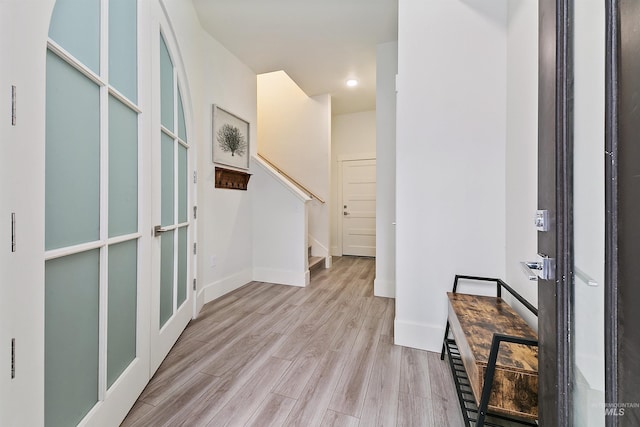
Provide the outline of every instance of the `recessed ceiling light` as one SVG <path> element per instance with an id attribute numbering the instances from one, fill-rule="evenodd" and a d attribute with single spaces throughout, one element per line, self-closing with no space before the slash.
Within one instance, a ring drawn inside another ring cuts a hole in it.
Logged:
<path id="1" fill-rule="evenodd" d="M 350 87 L 354 87 L 358 85 L 358 80 L 354 79 L 350 79 L 346 81 L 346 85 Z"/>

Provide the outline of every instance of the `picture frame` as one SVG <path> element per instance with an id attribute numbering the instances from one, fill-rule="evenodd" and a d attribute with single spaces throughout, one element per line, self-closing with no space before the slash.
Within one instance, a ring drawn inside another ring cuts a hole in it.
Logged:
<path id="1" fill-rule="evenodd" d="M 226 110 L 214 104 L 212 110 L 212 159 L 213 163 L 232 167 L 244 170 L 249 170 L 250 144 L 250 126 L 249 122 Z"/>

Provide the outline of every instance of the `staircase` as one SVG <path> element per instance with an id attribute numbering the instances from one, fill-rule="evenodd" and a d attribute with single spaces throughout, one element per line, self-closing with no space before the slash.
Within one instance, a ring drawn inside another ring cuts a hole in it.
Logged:
<path id="1" fill-rule="evenodd" d="M 324 257 L 314 256 L 312 256 L 312 249 L 310 245 L 308 248 L 308 264 L 309 272 L 312 273 L 316 270 L 322 269 L 325 259 Z"/>

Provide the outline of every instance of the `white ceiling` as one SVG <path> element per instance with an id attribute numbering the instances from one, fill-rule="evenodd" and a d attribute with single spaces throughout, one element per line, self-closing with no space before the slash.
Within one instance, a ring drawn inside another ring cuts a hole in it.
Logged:
<path id="1" fill-rule="evenodd" d="M 341 114 L 375 109 L 375 61 L 377 44 L 397 40 L 397 0 L 192 0 L 204 29 L 248 66 L 257 74 L 283 70 L 310 96 L 329 93 L 332 97 L 332 114 Z M 345 81 L 350 78 L 357 78 L 361 84 L 355 88 L 346 88 Z"/>

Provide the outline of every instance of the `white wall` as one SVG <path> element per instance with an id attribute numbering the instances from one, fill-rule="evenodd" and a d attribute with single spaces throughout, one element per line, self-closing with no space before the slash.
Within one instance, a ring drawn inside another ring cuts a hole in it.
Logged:
<path id="1" fill-rule="evenodd" d="M 377 160 L 376 165 L 377 183 L 376 190 L 377 194 L 376 217 L 376 276 L 374 282 L 374 295 L 394 298 L 396 293 L 395 273 L 396 251 L 395 243 L 396 231 L 394 223 L 396 219 L 395 207 L 396 201 L 396 92 L 395 82 L 398 66 L 398 42 L 392 42 L 378 45 L 377 50 L 377 65 L 376 114 L 376 131 L 377 135 L 376 144 Z"/>
<path id="2" fill-rule="evenodd" d="M 309 276 L 307 252 L 308 226 L 307 205 L 310 201 L 309 197 L 285 179 L 276 171 L 259 159 L 252 159 L 254 176 L 252 177 L 254 190 L 253 195 L 253 258 L 254 262 L 253 279 L 257 281 L 297 286 L 306 286 L 309 282 Z"/>
<path id="3" fill-rule="evenodd" d="M 537 204 L 537 156 L 538 120 L 538 3 L 525 0 L 509 0 L 508 5 L 507 71 L 507 93 L 506 198 L 506 280 L 516 291 L 537 307 L 537 282 L 528 280 L 522 272 L 519 261 L 534 261 L 537 251 L 537 234 L 533 220 Z M 511 301 L 511 305 L 537 330 L 537 318 L 517 302 Z"/>
<path id="4" fill-rule="evenodd" d="M 366 154 L 375 154 L 376 146 L 376 111 L 373 110 L 347 114 L 334 115 L 332 119 L 332 159 L 337 160 L 340 156 Z"/>
<path id="5" fill-rule="evenodd" d="M 506 1 L 459 0 L 400 0 L 398 60 L 396 217 L 397 221 L 395 343 L 433 351 L 440 351 L 446 318 L 448 292 L 455 273 L 505 277 L 505 156 L 506 120 Z"/>
<path id="6" fill-rule="evenodd" d="M 211 104 L 216 104 L 250 122 L 251 126 L 250 142 L 252 155 L 257 152 L 256 135 L 256 76 L 251 70 L 202 29 L 192 4 L 181 0 L 164 0 L 180 47 L 192 99 L 194 137 L 189 139 L 196 141 L 198 156 L 198 268 L 197 272 L 199 297 L 200 303 L 212 300 L 252 280 L 253 271 L 252 246 L 252 207 L 251 200 L 252 186 L 250 181 L 248 191 L 214 189 L 214 165 L 211 160 Z"/>
<path id="7" fill-rule="evenodd" d="M 330 140 L 331 118 L 331 101 L 329 95 L 307 96 L 283 70 L 258 76 L 258 119 L 259 151 L 277 166 L 327 202 L 323 205 L 314 200 L 309 205 L 309 233 L 314 239 L 314 255 L 328 256 L 329 247 L 329 197 L 331 144 Z"/>
<path id="8" fill-rule="evenodd" d="M 330 215 L 331 237 L 331 255 L 342 256 L 342 251 L 340 243 L 339 224 L 342 214 L 342 201 L 338 199 L 341 193 L 338 188 L 341 184 L 338 179 L 341 164 L 340 160 L 346 158 L 354 159 L 361 158 L 375 158 L 376 150 L 376 110 L 332 116 L 331 139 L 331 186 L 330 197 L 332 209 Z"/>

